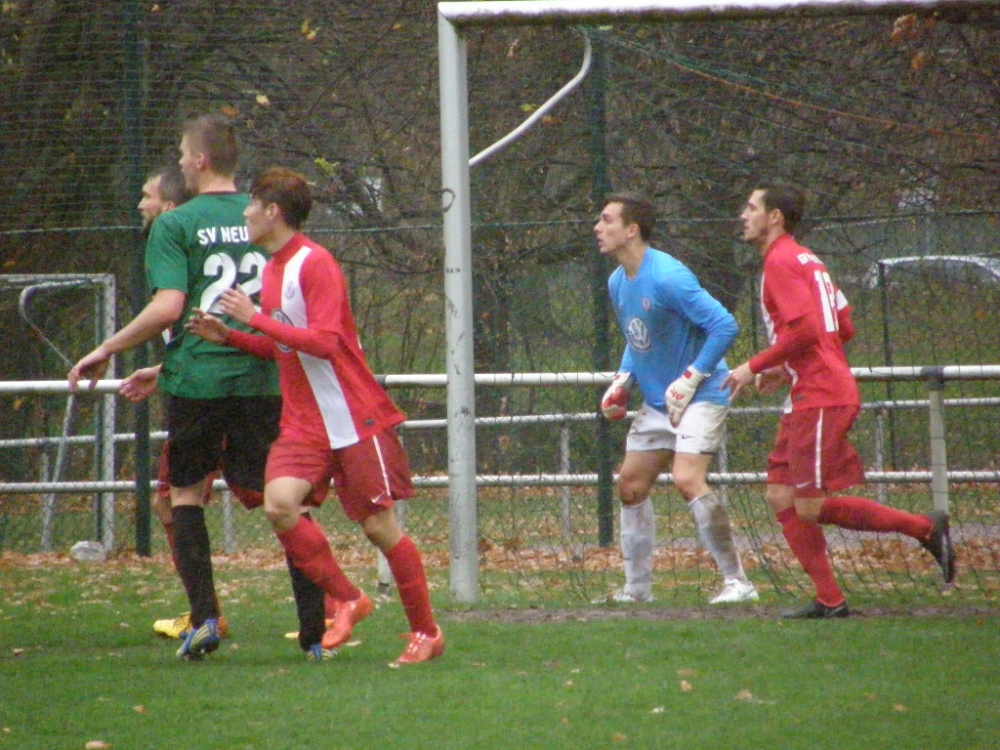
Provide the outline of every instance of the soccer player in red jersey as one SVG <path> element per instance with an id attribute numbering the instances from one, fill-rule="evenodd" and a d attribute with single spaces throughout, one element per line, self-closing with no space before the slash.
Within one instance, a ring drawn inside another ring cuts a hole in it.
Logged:
<path id="1" fill-rule="evenodd" d="M 787 613 L 785 617 L 814 619 L 849 616 L 845 597 L 837 585 L 826 552 L 826 542 L 820 524 L 831 524 L 852 530 L 901 533 L 917 540 L 935 557 L 948 584 L 953 580 L 955 567 L 947 514 L 940 512 L 918 515 L 887 507 L 865 497 L 832 495 L 864 481 L 863 463 L 847 437 L 860 409 L 860 395 L 842 346 L 853 335 L 847 301 L 834 284 L 822 260 L 795 240 L 793 233 L 804 212 L 804 197 L 800 190 L 785 184 L 764 184 L 752 192 L 741 215 L 744 241 L 754 245 L 764 259 L 761 292 L 761 308 L 768 332 L 769 346 L 731 372 L 726 382 L 734 398 L 743 387 L 755 382 L 763 392 L 773 392 L 781 381 L 790 382 L 790 392 L 768 463 L 766 499 L 777 517 L 790 548 L 814 583 L 817 598 L 802 609 Z"/>
<path id="2" fill-rule="evenodd" d="M 328 494 L 331 478 L 346 516 L 359 523 L 370 541 L 387 557 L 409 623 L 408 644 L 394 665 L 427 661 L 444 653 L 444 637 L 433 616 L 422 560 L 414 543 L 404 534 L 393 512 L 394 502 L 412 497 L 413 491 L 407 458 L 394 428 L 405 419 L 371 373 L 361 349 L 342 271 L 329 252 L 299 231 L 312 207 L 312 194 L 304 178 L 291 170 L 276 167 L 261 174 L 250 188 L 251 201 L 244 214 L 251 241 L 272 254 L 263 271 L 260 313 L 239 286 L 220 295 L 219 310 L 264 335 L 234 330 L 212 315 L 196 310 L 186 327 L 203 338 L 277 361 L 283 405 L 278 439 L 272 444 L 267 463 L 264 505 L 277 537 L 296 566 L 337 601 L 336 614 L 322 641 L 323 648 L 335 649 L 349 639 L 353 626 L 371 613 L 372 601 L 347 578 L 334 558 L 322 529 L 313 519 L 300 513 L 303 506 L 319 506 Z"/>

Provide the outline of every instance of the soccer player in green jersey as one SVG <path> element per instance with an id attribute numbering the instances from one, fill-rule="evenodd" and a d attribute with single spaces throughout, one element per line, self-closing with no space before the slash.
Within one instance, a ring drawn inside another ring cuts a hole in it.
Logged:
<path id="1" fill-rule="evenodd" d="M 170 335 L 157 385 L 167 396 L 169 473 L 175 556 L 191 609 L 191 625 L 177 654 L 184 659 L 199 659 L 219 647 L 219 625 L 209 537 L 204 516 L 204 484 L 207 477 L 221 462 L 228 485 L 248 509 L 262 504 L 263 475 L 268 449 L 277 434 L 281 406 L 275 364 L 208 342 L 184 331 L 183 324 L 194 308 L 215 312 L 219 293 L 238 284 L 251 295 L 260 291 L 260 274 L 267 259 L 260 249 L 250 244 L 242 216 L 249 198 L 236 190 L 235 175 L 239 149 L 234 126 L 222 117 L 207 115 L 186 122 L 182 131 L 179 165 L 193 199 L 153 220 L 146 249 L 146 278 L 154 297 L 133 320 L 76 363 L 67 375 L 72 389 L 88 378 L 92 388 L 104 374 L 113 355 L 141 345 L 170 328 Z M 325 629 L 323 591 L 289 565 L 300 621 L 299 643 L 313 659 L 325 656 L 319 644 Z M 226 323 L 249 331 L 233 320 Z"/>

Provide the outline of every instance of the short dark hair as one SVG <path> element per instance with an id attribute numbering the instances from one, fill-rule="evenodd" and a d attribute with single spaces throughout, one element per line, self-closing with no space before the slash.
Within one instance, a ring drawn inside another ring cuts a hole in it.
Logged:
<path id="1" fill-rule="evenodd" d="M 183 173 L 175 163 L 155 170 L 149 174 L 148 180 L 159 179 L 158 189 L 162 200 L 178 206 L 186 202 L 192 197 L 192 193 L 188 190 Z"/>
<path id="2" fill-rule="evenodd" d="M 194 118 L 186 121 L 181 134 L 187 136 L 196 150 L 206 155 L 213 172 L 227 177 L 235 174 L 240 150 L 235 125 L 228 119 L 222 116 L 212 114 Z"/>
<path id="3" fill-rule="evenodd" d="M 649 240 L 655 228 L 657 219 L 657 211 L 652 201 L 640 193 L 629 191 L 610 193 L 605 199 L 605 206 L 611 203 L 618 203 L 622 205 L 621 215 L 624 226 L 634 223 L 638 225 L 641 238 L 645 241 Z"/>
<path id="4" fill-rule="evenodd" d="M 789 234 L 794 232 L 804 215 L 805 209 L 805 195 L 803 191 L 791 184 L 780 182 L 763 182 L 756 188 L 762 192 L 763 205 L 766 211 L 777 209 L 782 213 L 784 220 L 784 228 Z"/>
<path id="5" fill-rule="evenodd" d="M 280 167 L 275 167 L 266 170 L 255 179 L 248 190 L 251 198 L 265 205 L 276 204 L 281 210 L 283 219 L 289 227 L 298 230 L 308 217 L 312 207 L 312 193 L 308 183 L 304 177 L 291 169 Z"/>

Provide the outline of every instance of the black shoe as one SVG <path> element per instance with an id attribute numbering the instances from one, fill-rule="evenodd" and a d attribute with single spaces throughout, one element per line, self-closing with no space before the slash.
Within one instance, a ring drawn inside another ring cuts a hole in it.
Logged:
<path id="1" fill-rule="evenodd" d="M 933 524 L 930 536 L 927 540 L 921 542 L 922 546 L 932 555 L 941 568 L 945 583 L 952 583 L 955 575 L 955 558 L 950 536 L 949 521 L 948 515 L 941 511 L 934 511 L 925 515 Z"/>
<path id="2" fill-rule="evenodd" d="M 838 605 L 831 607 L 814 600 L 804 607 L 800 609 L 782 614 L 782 617 L 788 619 L 816 619 L 845 618 L 851 615 L 846 601 Z"/>

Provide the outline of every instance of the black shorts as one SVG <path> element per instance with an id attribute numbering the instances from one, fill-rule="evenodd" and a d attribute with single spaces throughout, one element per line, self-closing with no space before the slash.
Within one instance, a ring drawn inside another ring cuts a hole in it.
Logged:
<path id="1" fill-rule="evenodd" d="M 169 450 L 169 484 L 174 487 L 188 487 L 204 479 L 207 474 L 220 467 L 227 484 L 258 492 L 263 492 L 264 475 L 269 447 L 278 435 L 281 406 L 281 396 L 229 397 L 214 399 L 193 399 L 169 395 L 167 407 Z"/>

